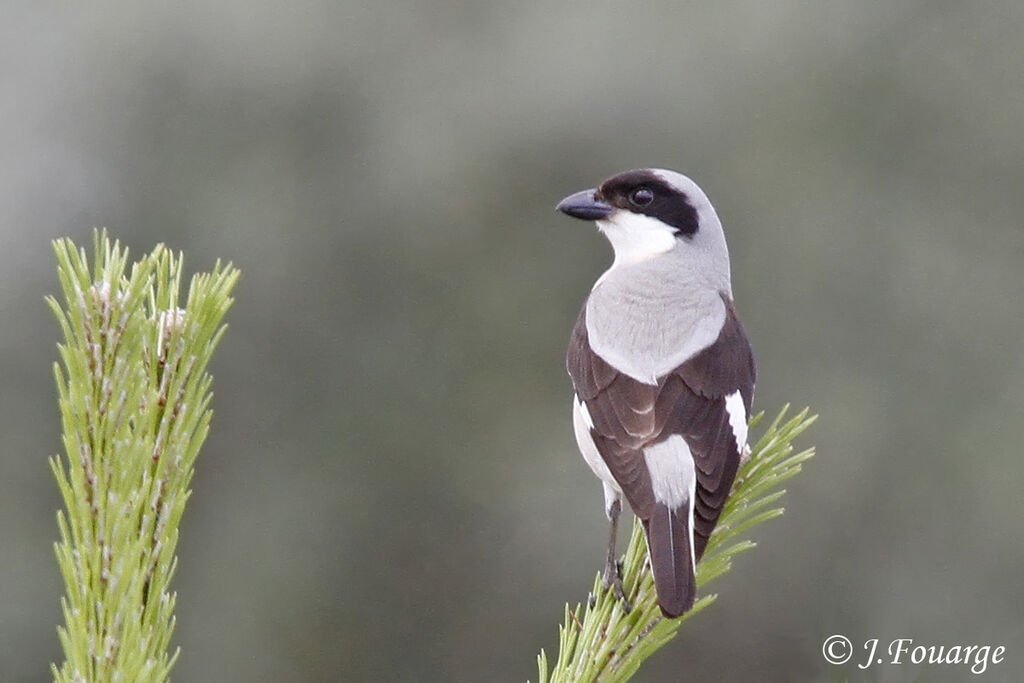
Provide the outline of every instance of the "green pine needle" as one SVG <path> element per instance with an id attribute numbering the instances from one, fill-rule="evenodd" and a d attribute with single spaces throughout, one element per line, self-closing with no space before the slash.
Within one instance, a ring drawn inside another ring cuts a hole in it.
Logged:
<path id="1" fill-rule="evenodd" d="M 56 515 L 61 540 L 54 546 L 67 591 L 62 603 L 65 625 L 57 628 L 66 661 L 51 668 L 55 682 L 156 682 L 166 680 L 179 652 L 170 650 L 176 598 L 169 585 L 175 570 L 179 523 L 187 500 L 194 462 L 210 427 L 211 378 L 205 369 L 225 328 L 222 322 L 240 271 L 219 261 L 210 273 L 193 276 L 184 303 L 180 298 L 183 260 L 161 245 L 137 262 L 129 265 L 128 250 L 99 230 L 95 233 L 93 262 L 67 238 L 53 242 L 64 300 L 47 299 L 63 330 L 64 342 L 58 345 L 61 362 L 54 366 L 63 431 L 64 456 L 49 459 L 66 507 Z"/>
<path id="2" fill-rule="evenodd" d="M 623 562 L 623 587 L 633 608 L 627 615 L 613 591 L 604 589 L 599 572 L 590 593 L 596 598 L 593 607 L 577 605 L 572 611 L 566 604 L 563 622 L 559 629 L 559 655 L 552 670 L 546 654 L 543 649 L 537 659 L 540 683 L 621 683 L 630 679 L 646 659 L 675 636 L 680 626 L 715 601 L 717 594 L 704 594 L 689 612 L 679 619 L 663 619 L 658 605 L 641 524 L 634 520 L 631 538 Z M 807 408 L 787 420 L 788 404 L 780 412 L 754 447 L 750 458 L 741 465 L 732 491 L 696 572 L 697 583 L 700 588 L 730 570 L 733 556 L 756 545 L 742 537 L 755 526 L 783 514 L 783 508 L 774 506 L 786 492 L 778 486 L 801 470 L 802 463 L 813 456 L 813 448 L 793 454 L 792 441 L 816 421 Z M 751 428 L 760 421 L 764 414 L 759 414 L 750 421 Z"/>

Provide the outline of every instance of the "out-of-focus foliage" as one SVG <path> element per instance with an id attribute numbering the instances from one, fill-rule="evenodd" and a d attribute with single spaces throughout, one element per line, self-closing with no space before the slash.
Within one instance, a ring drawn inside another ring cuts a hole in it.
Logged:
<path id="1" fill-rule="evenodd" d="M 42 299 L 57 289 L 48 242 L 65 233 L 84 243 L 94 226 L 107 226 L 139 254 L 162 241 L 203 271 L 223 256 L 243 269 L 228 343 L 214 361 L 216 424 L 198 468 L 179 546 L 176 681 L 523 680 L 533 675 L 535 652 L 556 646 L 552 625 L 602 563 L 606 528 L 599 485 L 574 450 L 563 354 L 578 305 L 611 256 L 597 232 L 552 211 L 560 198 L 631 166 L 663 166 L 689 173 L 709 193 L 727 229 L 738 306 L 760 362 L 757 406 L 812 405 L 822 416 L 813 433 L 819 455 L 787 497 L 787 520 L 758 531 L 757 562 L 739 563 L 718 585 L 718 603 L 648 663 L 636 680 L 807 680 L 839 675 L 821 660 L 821 640 L 831 634 L 942 643 L 1022 643 L 1024 519 L 1017 427 L 1024 403 L 1024 228 L 1024 49 L 1024 4 L 1011 0 L 978 3 L 724 2 L 702 4 L 241 2 L 51 4 L 7 2 L 0 37 L 5 86 L 0 92 L 0 379 L 0 681 L 48 680 L 47 663 L 59 660 L 60 578 L 51 555 L 59 497 L 45 460 L 61 446 L 50 368 L 59 331 Z M 1022 679 L 1021 658 L 1008 656 L 997 675 Z"/>

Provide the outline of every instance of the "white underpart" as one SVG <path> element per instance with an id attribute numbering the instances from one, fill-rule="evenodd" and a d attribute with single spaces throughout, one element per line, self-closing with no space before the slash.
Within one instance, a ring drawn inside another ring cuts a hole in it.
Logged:
<path id="1" fill-rule="evenodd" d="M 688 513 L 688 531 L 691 557 L 691 566 L 695 566 L 693 535 L 694 528 L 693 517 L 696 483 L 696 473 L 692 454 L 684 438 L 677 434 L 644 450 L 644 459 L 650 475 L 654 497 L 656 501 L 664 504 L 673 511 L 686 504 Z"/>
<path id="2" fill-rule="evenodd" d="M 585 403 L 579 400 L 578 396 L 574 394 L 574 401 L 581 417 L 585 425 L 590 429 L 594 429 L 594 422 Z"/>
<path id="3" fill-rule="evenodd" d="M 741 454 L 745 451 L 747 445 L 748 425 L 748 419 L 744 402 L 740 391 L 736 391 L 725 398 L 725 406 L 729 423 L 736 441 L 737 449 Z"/>
<path id="4" fill-rule="evenodd" d="M 688 500 L 688 523 L 689 545 L 691 564 L 691 570 L 696 571 L 695 545 L 694 540 L 694 513 L 696 489 L 696 476 L 694 475 L 690 481 Z"/>
<path id="5" fill-rule="evenodd" d="M 619 210 L 612 214 L 609 219 L 596 222 L 598 228 L 608 239 L 614 249 L 614 258 L 612 266 L 598 280 L 595 287 L 603 281 L 611 271 L 621 266 L 646 260 L 671 250 L 675 244 L 676 239 L 673 228 L 658 220 L 645 215 Z"/>
<path id="6" fill-rule="evenodd" d="M 574 431 L 578 446 L 584 459 L 593 472 L 602 481 L 605 503 L 605 510 L 609 517 L 612 505 L 622 497 L 622 491 L 597 449 L 590 432 L 593 422 L 585 404 L 574 394 L 573 403 L 573 421 Z"/>

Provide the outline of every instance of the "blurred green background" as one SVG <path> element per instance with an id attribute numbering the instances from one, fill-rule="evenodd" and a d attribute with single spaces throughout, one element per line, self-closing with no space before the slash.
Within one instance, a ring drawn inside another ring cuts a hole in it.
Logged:
<path id="1" fill-rule="evenodd" d="M 760 360 L 757 406 L 773 414 L 784 402 L 811 406 L 822 418 L 799 445 L 817 445 L 820 454 L 789 487 L 786 516 L 757 530 L 759 545 L 714 586 L 720 600 L 652 661 L 636 680 L 966 680 L 965 667 L 831 668 L 820 657 L 824 637 L 913 638 L 917 644 L 1005 644 L 1006 661 L 989 669 L 991 680 L 1024 680 L 1024 471 L 1018 443 L 1024 415 L 1024 48 L 1024 6 L 1019 2 L 724 2 L 699 4 L 256 2 L 6 4 L 0 30 L 0 231 L 0 681 L 47 681 L 49 661 L 59 661 L 60 581 L 52 551 L 59 496 L 45 459 L 60 448 L 51 366 L 59 331 L 42 298 L 58 290 L 49 241 L 64 234 L 89 244 L 93 226 L 106 226 L 139 254 L 160 241 L 185 252 L 190 272 L 229 258 L 244 270 L 228 332 L 214 362 L 215 422 L 199 466 L 179 548 L 178 681 L 525 681 L 540 647 L 553 651 L 564 601 L 582 601 L 602 561 L 606 530 L 600 486 L 576 452 L 563 353 L 579 305 L 611 253 L 594 228 L 553 212 L 559 198 L 633 166 L 664 166 L 694 176 L 715 203 L 731 243 L 736 300 Z"/>

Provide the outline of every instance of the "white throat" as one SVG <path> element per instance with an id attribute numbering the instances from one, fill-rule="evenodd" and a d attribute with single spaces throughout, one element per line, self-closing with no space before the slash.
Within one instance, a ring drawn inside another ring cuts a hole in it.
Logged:
<path id="1" fill-rule="evenodd" d="M 596 221 L 598 228 L 608 239 L 614 249 L 614 261 L 611 268 L 646 260 L 671 250 L 675 245 L 676 239 L 673 228 L 658 220 L 645 215 L 621 210 L 616 212 L 607 220 Z"/>

